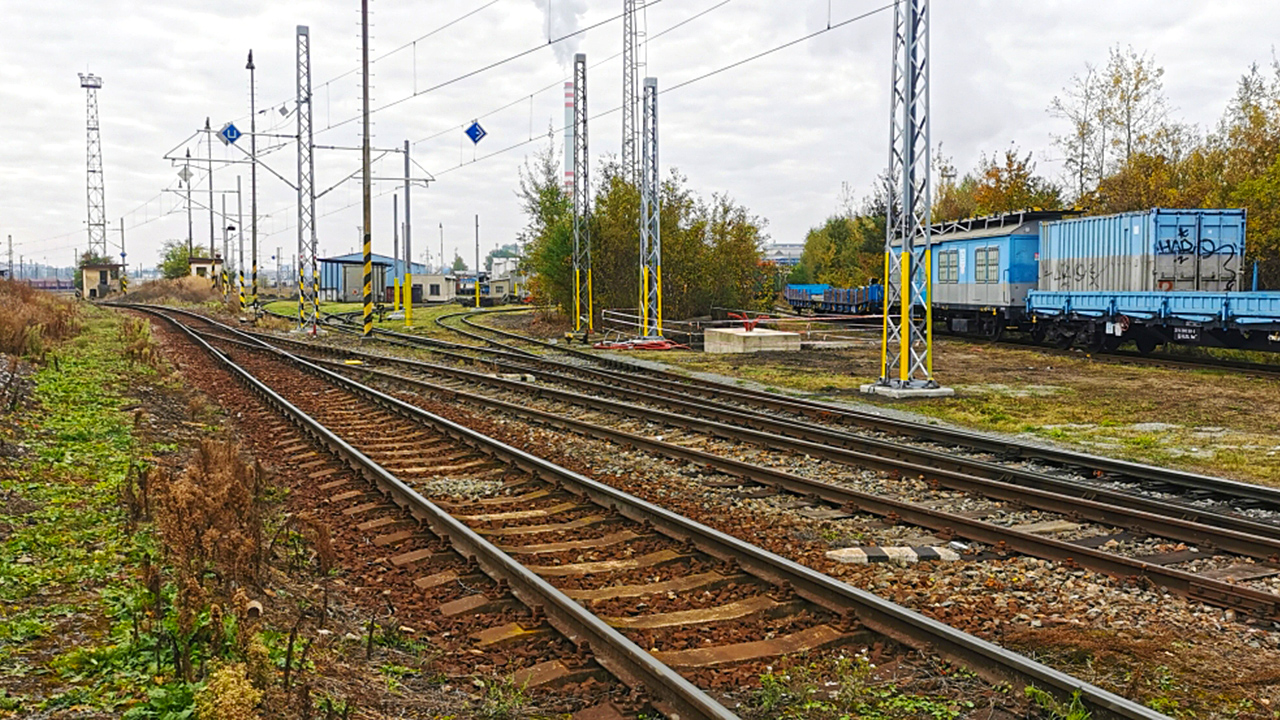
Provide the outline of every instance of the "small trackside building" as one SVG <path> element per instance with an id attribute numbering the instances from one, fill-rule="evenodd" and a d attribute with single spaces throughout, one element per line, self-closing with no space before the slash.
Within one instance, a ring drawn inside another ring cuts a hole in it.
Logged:
<path id="1" fill-rule="evenodd" d="M 364 261 L 362 253 L 351 253 L 346 255 L 320 259 L 320 296 L 322 300 L 338 302 L 361 302 L 363 297 L 363 269 Z M 397 260 L 386 255 L 372 254 L 373 291 L 375 302 L 390 302 L 394 291 L 397 269 Z M 398 262 L 398 270 L 402 280 L 405 273 L 411 272 L 413 287 L 410 296 L 415 303 L 432 301 L 424 293 L 424 278 L 428 275 L 425 264 L 407 262 L 401 258 Z"/>
<path id="2" fill-rule="evenodd" d="M 88 264 L 81 266 L 83 297 L 89 299 L 102 299 L 110 295 L 121 291 L 120 276 L 122 265 L 114 263 L 103 263 L 101 264 Z"/>

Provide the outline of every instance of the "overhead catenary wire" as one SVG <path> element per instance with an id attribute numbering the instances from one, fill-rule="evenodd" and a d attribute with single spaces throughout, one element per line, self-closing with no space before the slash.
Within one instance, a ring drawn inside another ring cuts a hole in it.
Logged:
<path id="1" fill-rule="evenodd" d="M 370 115 L 396 106 L 405 102 L 476 76 L 517 60 L 623 18 L 623 14 L 618 14 L 550 40 L 546 43 L 519 52 L 448 80 L 441 82 L 380 106 L 371 110 Z M 328 126 L 316 132 L 325 132 L 361 120 L 362 115 L 356 115 Z M 648 7 L 663 2 L 663 0 L 648 0 L 644 7 Z"/>
<path id="2" fill-rule="evenodd" d="M 861 14 L 758 53 L 743 59 L 672 85 L 660 91 L 660 95 L 675 91 L 780 51 L 859 21 L 869 18 L 894 7 L 892 2 Z M 520 141 L 504 148 L 476 158 L 470 162 L 464 162 L 434 173 L 437 177 L 530 144 L 546 137 L 545 135 L 528 140 Z M 591 116 L 591 120 L 606 117 L 623 109 L 620 105 Z M 562 127 L 557 130 L 552 129 L 551 134 L 563 134 L 566 128 Z"/>
<path id="3" fill-rule="evenodd" d="M 453 132 L 459 127 L 464 127 L 471 122 L 489 117 L 497 113 L 529 100 L 538 95 L 552 90 L 561 88 L 564 82 L 570 78 L 566 76 L 529 94 L 521 97 L 492 110 L 473 116 L 465 122 L 452 125 L 445 129 L 432 134 L 413 142 L 414 146 Z M 715 4 L 661 31 L 646 38 L 647 43 L 682 27 L 728 4 L 731 0 L 721 0 Z M 623 53 L 619 52 L 611 55 L 590 65 L 592 69 L 618 58 Z"/>
<path id="4" fill-rule="evenodd" d="M 660 95 L 681 89 L 797 45 L 892 9 L 895 3 L 891 2 L 815 31 L 718 68 L 679 82 L 660 91 Z M 477 156 L 471 161 L 464 161 L 442 170 L 430 172 L 437 178 L 441 176 L 479 163 L 564 132 L 566 128 L 561 127 L 527 140 L 521 140 L 489 153 Z M 595 120 L 618 112 L 623 108 L 619 105 L 592 115 L 589 119 Z M 323 217 L 354 207 L 356 202 L 319 215 Z M 506 107 L 523 102 L 528 96 L 524 96 Z M 394 188 L 374 196 L 379 197 L 394 192 Z M 700 14 L 704 14 L 729 1 L 725 1 Z M 675 29 L 678 25 L 663 31 L 660 35 Z M 687 23 L 700 15 L 696 15 L 683 22 Z M 290 228 L 285 228 L 277 232 L 284 232 Z M 429 137 L 417 142 L 425 142 Z M 434 137 L 444 133 L 437 133 Z"/>

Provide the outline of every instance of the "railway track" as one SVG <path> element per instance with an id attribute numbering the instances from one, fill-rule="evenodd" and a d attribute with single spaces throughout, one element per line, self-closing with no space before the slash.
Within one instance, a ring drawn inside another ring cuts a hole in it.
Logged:
<path id="1" fill-rule="evenodd" d="M 757 390 L 659 370 L 521 336 L 502 329 L 478 325 L 470 316 L 462 315 L 466 336 L 474 338 L 487 332 L 572 358 L 572 363 L 559 362 L 550 357 L 539 357 L 528 351 L 516 354 L 536 359 L 541 365 L 654 394 L 664 392 L 677 397 L 699 397 L 711 404 L 753 409 L 770 414 L 784 413 L 828 425 L 846 426 L 935 445 L 939 448 L 985 454 L 1003 464 L 1032 462 L 1064 471 L 1094 484 L 1141 489 L 1144 493 L 1181 497 L 1193 512 L 1196 506 L 1221 505 L 1244 511 L 1259 509 L 1280 513 L 1280 489 L 1099 456 L 965 430 L 888 417 L 881 414 L 820 401 Z M 412 335 L 393 334 L 387 338 L 413 344 Z"/>
<path id="2" fill-rule="evenodd" d="M 632 397 L 623 402 L 458 368 L 351 351 L 338 351 L 363 363 L 358 369 L 335 360 L 326 362 L 335 368 L 441 396 L 451 402 L 488 407 L 498 412 L 699 465 L 810 499 L 836 516 L 841 511 L 865 512 L 926 528 L 947 540 L 955 537 L 983 543 L 1001 553 L 1011 550 L 1054 561 L 1074 563 L 1121 578 L 1143 578 L 1193 599 L 1233 609 L 1245 616 L 1273 622 L 1280 621 L 1280 598 L 1266 585 L 1251 588 L 1247 580 L 1265 581 L 1280 571 L 1280 527 L 1201 511 L 1194 520 L 1185 519 L 1183 507 L 1127 497 L 1086 498 L 1017 485 L 940 467 L 930 453 L 905 459 L 874 455 L 777 435 L 766 425 L 756 429 L 710 421 L 648 406 L 644 398 Z M 1004 505 L 1019 508 L 1033 508 L 1075 525 L 1085 520 L 1099 526 L 1073 542 L 1053 539 L 999 524 Z M 798 458 L 812 464 L 825 461 L 857 470 L 870 468 L 891 474 L 892 481 L 861 490 L 778 469 Z M 920 496 L 926 484 L 987 498 L 985 517 L 972 517 L 940 509 L 959 497 L 941 495 L 928 502 L 892 491 L 889 485 L 904 485 Z M 733 449 L 713 453 L 693 448 L 702 438 L 727 440 L 790 453 L 791 460 L 765 458 L 753 464 L 732 459 Z M 1130 543 L 1151 534 L 1193 545 L 1175 552 L 1141 555 L 1141 546 L 1125 554 L 1100 548 Z M 1228 557 L 1207 571 L 1226 574 L 1212 578 L 1174 566 L 1198 566 L 1219 553 Z M 654 425 L 645 435 L 620 430 L 627 418 L 638 418 Z M 681 444 L 653 439 L 664 434 L 664 427 L 686 431 Z M 408 370 L 412 376 L 372 369 L 378 365 Z M 595 413 L 590 422 L 582 421 L 572 407 Z M 464 391 L 467 387 L 487 387 L 499 395 Z M 1077 489 L 1069 482 L 1047 478 L 1063 490 Z M 1256 560 L 1235 565 L 1229 557 L 1238 555 Z M 1138 499 L 1139 509 L 1120 504 Z M 602 420 L 600 413 L 612 414 L 614 421 Z"/>
<path id="3" fill-rule="evenodd" d="M 782 558 L 502 443 L 236 330 L 168 309 L 164 315 L 310 436 L 375 485 L 377 490 L 335 486 L 334 502 L 350 503 L 354 515 L 384 506 L 401 508 L 529 608 L 521 624 L 495 627 L 487 637 L 539 632 L 543 621 L 583 649 L 624 684 L 639 688 L 662 712 L 682 718 L 735 716 L 701 690 L 728 665 L 739 668 L 801 650 L 865 644 L 874 635 L 965 665 L 990 681 L 1035 684 L 1065 699 L 1077 692 L 1097 717 L 1163 717 L 1154 712 Z M 482 477 L 491 491 L 460 499 L 429 501 L 423 492 L 444 468 L 464 467 L 469 477 Z M 450 601 L 477 613 L 502 599 L 483 595 Z M 451 583 L 457 574 L 453 578 L 436 575 L 420 578 L 425 588 Z M 429 545 L 396 556 L 421 558 L 440 552 Z M 548 659 L 540 672 L 573 672 Z M 399 530 L 405 539 L 420 537 L 411 530 Z"/>

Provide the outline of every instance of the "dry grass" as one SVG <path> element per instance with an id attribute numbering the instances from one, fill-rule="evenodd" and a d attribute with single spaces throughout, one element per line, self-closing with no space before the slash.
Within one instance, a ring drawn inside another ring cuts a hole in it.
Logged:
<path id="1" fill-rule="evenodd" d="M 73 302 L 46 292 L 33 289 L 24 284 L 8 280 L 0 282 L 0 343 L 0 353 L 41 358 L 50 343 L 65 339 L 76 333 L 80 326 L 77 308 Z"/>
<path id="2" fill-rule="evenodd" d="M 153 281 L 138 285 L 128 293 L 127 300 L 131 302 L 170 304 L 188 304 L 223 303 L 222 292 L 207 279 L 193 276 L 187 276 L 182 278 Z"/>

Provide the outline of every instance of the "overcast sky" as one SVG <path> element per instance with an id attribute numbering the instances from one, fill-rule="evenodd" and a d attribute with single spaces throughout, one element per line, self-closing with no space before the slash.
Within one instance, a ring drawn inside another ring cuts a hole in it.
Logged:
<path id="1" fill-rule="evenodd" d="M 85 97 L 76 73 L 90 71 L 105 81 L 99 96 L 110 241 L 117 246 L 123 215 L 131 265 L 155 266 L 162 241 L 187 236 L 185 207 L 174 166 L 165 153 L 205 155 L 204 140 L 192 136 L 210 119 L 215 130 L 228 120 L 249 131 L 247 50 L 256 60 L 260 133 L 295 133 L 293 110 L 295 27 L 310 25 L 317 145 L 359 145 L 359 4 L 355 0 L 299 2 L 86 0 L 0 1 L 0 238 L 12 234 L 16 254 L 64 266 L 85 243 Z M 548 39 L 616 16 L 618 0 L 372 0 L 372 57 L 412 45 L 373 63 L 373 107 L 422 94 L 372 115 L 376 148 L 414 142 L 412 156 L 436 181 L 413 192 L 414 257 L 438 261 L 442 223 L 446 256 L 458 251 L 473 264 L 475 213 L 480 215 L 482 252 L 513 240 L 524 222 L 515 193 L 521 163 L 563 125 L 562 87 L 575 51 L 588 54 L 591 114 L 617 109 L 621 92 L 621 22 L 614 21 L 548 48 Z M 1061 173 L 1050 138 L 1065 127 L 1045 113 L 1050 100 L 1086 62 L 1105 63 L 1107 48 L 1121 42 L 1152 53 L 1166 71 L 1164 88 L 1179 117 L 1204 128 L 1214 124 L 1250 62 L 1270 63 L 1280 3 L 1263 0 L 934 0 L 932 8 L 932 135 L 962 171 L 1016 141 L 1053 178 Z M 886 164 L 892 11 L 879 13 L 774 54 L 661 96 L 661 165 L 682 171 L 699 194 L 726 193 L 767 221 L 767 234 L 776 242 L 802 242 L 805 231 L 836 210 L 843 182 L 861 197 Z M 640 21 L 650 37 L 711 8 L 710 12 L 650 42 L 644 72 L 669 87 L 886 4 L 884 0 L 653 0 Z M 295 193 L 265 170 L 258 177 L 262 268 L 270 270 L 277 245 L 290 258 L 297 243 Z M 317 202 L 321 254 L 342 254 L 357 248 L 361 212 L 359 179 L 341 184 Z M 317 150 L 317 187 L 327 189 L 359 168 L 359 152 Z M 619 151 L 621 116 L 615 111 L 591 122 L 592 166 Z M 391 254 L 393 183 L 376 182 L 374 251 Z M 240 174 L 249 213 L 248 166 L 214 166 L 214 189 L 233 190 Z M 295 150 L 287 145 L 263 156 L 264 162 L 292 182 L 296 180 Z M 437 90 L 421 91 L 534 47 L 536 52 Z M 379 179 L 403 175 L 402 157 L 390 154 L 374 168 Z M 195 242 L 209 241 L 209 215 L 199 208 L 194 214 Z M 489 135 L 475 148 L 462 131 L 477 116 Z M 202 169 L 195 186 L 196 202 L 207 204 L 207 180 Z M 214 142 L 215 160 L 243 156 Z M 420 41 L 413 41 L 475 10 L 470 16 Z M 287 141 L 261 137 L 259 146 L 271 148 Z M 533 138 L 533 142 L 491 157 L 484 156 Z"/>

